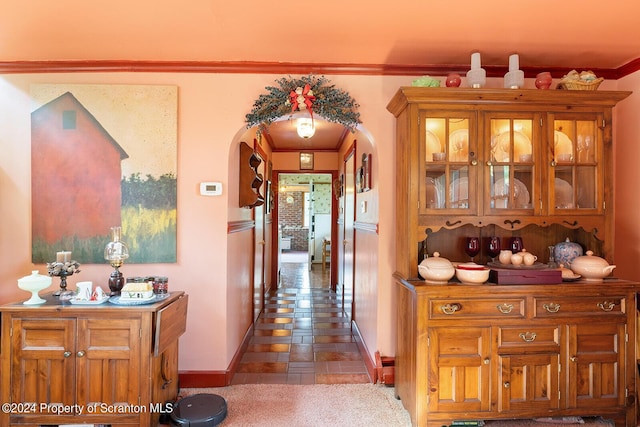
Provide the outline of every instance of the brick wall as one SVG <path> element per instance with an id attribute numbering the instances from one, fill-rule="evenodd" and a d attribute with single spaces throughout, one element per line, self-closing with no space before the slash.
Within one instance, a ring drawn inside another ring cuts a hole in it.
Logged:
<path id="1" fill-rule="evenodd" d="M 282 237 L 292 237 L 291 251 L 308 251 L 308 228 L 303 226 L 303 204 L 304 192 L 278 192 L 279 224 L 282 229 Z M 287 201 L 288 196 L 294 200 L 290 203 Z"/>

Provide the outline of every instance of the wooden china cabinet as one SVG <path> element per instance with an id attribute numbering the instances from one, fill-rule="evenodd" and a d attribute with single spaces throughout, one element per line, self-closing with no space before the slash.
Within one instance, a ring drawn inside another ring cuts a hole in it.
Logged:
<path id="1" fill-rule="evenodd" d="M 555 416 L 601 416 L 615 420 L 617 426 L 636 426 L 636 295 L 640 284 L 608 277 L 601 283 L 584 281 L 556 284 L 462 286 L 454 280 L 448 285 L 427 285 L 418 275 L 417 266 L 424 257 L 436 251 L 451 261 L 469 261 L 464 251 L 464 237 L 480 237 L 483 249 L 475 261 L 486 263 L 485 240 L 496 235 L 505 243 L 513 236 L 521 237 L 527 250 L 546 263 L 550 246 L 569 238 L 613 264 L 612 109 L 631 92 L 401 87 L 386 108 L 396 117 L 396 177 L 396 281 L 398 288 L 398 320 L 395 389 L 416 426 L 441 426 L 453 420 L 533 418 Z"/>

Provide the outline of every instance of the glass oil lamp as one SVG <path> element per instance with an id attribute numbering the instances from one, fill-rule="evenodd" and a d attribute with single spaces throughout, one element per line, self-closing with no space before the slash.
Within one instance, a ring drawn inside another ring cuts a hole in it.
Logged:
<path id="1" fill-rule="evenodd" d="M 104 257 L 114 269 L 109 278 L 109 287 L 112 295 L 120 295 L 122 289 L 124 285 L 124 278 L 119 269 L 123 264 L 125 260 L 129 257 L 129 251 L 127 246 L 121 239 L 121 226 L 115 226 L 111 228 L 111 241 L 106 246 L 104 252 Z"/>

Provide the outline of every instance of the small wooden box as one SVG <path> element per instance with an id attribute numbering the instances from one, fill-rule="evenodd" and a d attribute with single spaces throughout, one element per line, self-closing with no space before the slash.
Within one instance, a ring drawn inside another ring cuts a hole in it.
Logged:
<path id="1" fill-rule="evenodd" d="M 560 270 L 548 269 L 550 270 L 518 269 L 511 269 L 491 268 L 489 279 L 490 282 L 500 285 L 541 284 L 557 284 L 562 283 L 562 274 Z"/>

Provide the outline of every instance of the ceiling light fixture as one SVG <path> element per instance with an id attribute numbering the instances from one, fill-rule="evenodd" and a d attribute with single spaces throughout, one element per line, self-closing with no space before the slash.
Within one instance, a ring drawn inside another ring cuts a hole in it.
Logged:
<path id="1" fill-rule="evenodd" d="M 300 137 L 304 139 L 311 138 L 315 133 L 315 129 L 313 119 L 309 118 L 301 118 L 297 120 L 297 132 Z"/>

